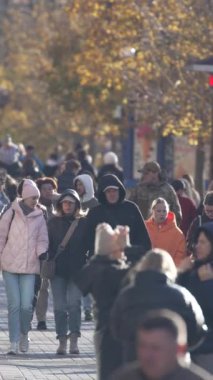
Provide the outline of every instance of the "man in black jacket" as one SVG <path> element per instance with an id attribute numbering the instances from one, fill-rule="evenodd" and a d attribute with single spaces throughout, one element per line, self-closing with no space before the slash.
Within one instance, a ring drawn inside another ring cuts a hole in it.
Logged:
<path id="1" fill-rule="evenodd" d="M 116 176 L 111 174 L 106 174 L 100 179 L 97 196 L 100 204 L 89 211 L 87 221 L 87 227 L 88 247 L 91 255 L 93 254 L 94 248 L 95 231 L 98 224 L 105 222 L 109 224 L 114 228 L 118 225 L 127 225 L 130 229 L 130 245 L 139 245 L 143 247 L 143 251 L 145 252 L 151 248 L 151 242 L 141 213 L 136 204 L 125 199 L 126 193 L 124 186 Z"/>

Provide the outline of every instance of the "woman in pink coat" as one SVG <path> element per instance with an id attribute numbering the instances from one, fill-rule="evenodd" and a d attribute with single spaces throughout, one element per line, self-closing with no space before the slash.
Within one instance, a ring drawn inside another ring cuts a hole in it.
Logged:
<path id="1" fill-rule="evenodd" d="M 40 267 L 39 257 L 47 251 L 48 247 L 48 236 L 46 223 L 42 209 L 39 207 L 38 202 L 40 194 L 35 182 L 29 179 L 24 179 L 20 185 L 20 191 L 21 199 L 16 199 L 0 220 L 0 262 L 7 295 L 8 307 L 8 318 L 10 345 L 8 354 L 16 354 L 18 349 L 22 352 L 27 352 L 29 347 L 28 336 L 32 314 L 32 307 L 34 292 L 35 274 L 39 273 Z"/>

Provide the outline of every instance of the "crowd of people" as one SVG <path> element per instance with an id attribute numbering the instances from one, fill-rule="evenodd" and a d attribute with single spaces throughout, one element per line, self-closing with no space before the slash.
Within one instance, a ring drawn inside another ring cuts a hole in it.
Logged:
<path id="1" fill-rule="evenodd" d="M 187 174 L 169 183 L 157 161 L 148 162 L 140 169 L 141 178 L 134 188 L 126 190 L 123 168 L 119 165 L 118 156 L 113 152 L 107 152 L 103 158 L 103 165 L 97 170 L 92 163 L 92 159 L 81 145 L 77 145 L 75 151 L 62 156 L 56 149 L 44 165 L 35 152 L 35 147 L 31 145 L 21 147 L 13 143 L 10 136 L 6 136 L 0 148 L 0 265 L 7 295 L 8 311 L 9 348 L 7 354 L 16 355 L 19 351 L 25 353 L 29 351 L 29 333 L 34 312 L 37 319 L 37 330 L 48 330 L 47 316 L 49 287 L 52 291 L 56 336 L 58 340 L 57 355 L 80 355 L 78 341 L 81 335 L 81 322 L 84 314 L 85 321 L 95 320 L 94 341 L 97 365 L 97 378 L 101 380 L 143 379 L 148 380 L 213 379 L 213 302 L 211 297 L 213 286 L 213 190 L 208 190 L 202 200 L 194 185 L 192 177 Z"/>

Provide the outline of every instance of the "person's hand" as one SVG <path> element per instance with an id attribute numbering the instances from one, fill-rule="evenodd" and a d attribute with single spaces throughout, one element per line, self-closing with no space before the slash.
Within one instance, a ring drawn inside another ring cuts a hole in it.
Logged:
<path id="1" fill-rule="evenodd" d="M 188 271 L 192 269 L 194 265 L 194 260 L 192 256 L 188 256 L 182 260 L 178 267 L 178 271 L 183 273 L 184 272 Z"/>
<path id="2" fill-rule="evenodd" d="M 211 265 L 209 264 L 204 264 L 206 265 L 202 265 L 198 270 L 198 275 L 201 281 L 205 281 L 213 279 L 213 269 Z"/>

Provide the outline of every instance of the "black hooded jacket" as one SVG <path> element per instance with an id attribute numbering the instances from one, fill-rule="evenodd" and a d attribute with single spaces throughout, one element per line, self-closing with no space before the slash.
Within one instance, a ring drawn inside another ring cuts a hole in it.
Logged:
<path id="1" fill-rule="evenodd" d="M 99 183 L 98 192 L 97 197 L 100 204 L 96 207 L 90 210 L 88 214 L 87 221 L 87 233 L 88 247 L 91 255 L 93 254 L 94 248 L 95 232 L 97 225 L 104 222 L 110 224 L 113 229 L 118 225 L 125 225 L 129 226 L 130 230 L 130 241 L 131 245 L 141 245 L 145 251 L 151 249 L 151 242 L 146 228 L 144 222 L 142 215 L 139 209 L 136 204 L 132 202 L 125 199 L 126 192 L 124 186 L 116 176 L 111 174 L 107 174 L 102 177 Z M 106 188 L 112 186 L 119 187 L 119 201 L 115 204 L 110 204 L 106 199 L 104 191 Z"/>
<path id="2" fill-rule="evenodd" d="M 56 260 L 56 275 L 65 279 L 73 278 L 74 279 L 80 270 L 86 262 L 87 246 L 85 239 L 86 217 L 79 217 L 78 224 L 71 237 L 64 250 L 58 257 Z M 49 256 L 51 260 L 56 254 L 58 246 L 60 245 L 66 233 L 75 219 L 74 216 L 66 215 L 59 215 L 52 217 L 48 223 L 49 245 Z M 68 189 L 61 195 L 57 202 L 56 208 L 59 212 L 61 200 L 68 195 L 76 199 L 77 207 L 80 207 L 80 200 L 77 193 L 74 190 Z"/>

